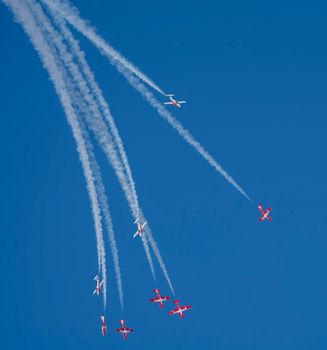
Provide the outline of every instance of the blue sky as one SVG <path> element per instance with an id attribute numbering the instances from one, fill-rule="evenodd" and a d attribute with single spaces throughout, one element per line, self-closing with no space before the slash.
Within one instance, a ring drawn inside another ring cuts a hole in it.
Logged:
<path id="1" fill-rule="evenodd" d="M 121 313 L 111 264 L 109 275 L 108 337 L 104 339 L 100 336 L 99 319 L 102 304 L 92 294 L 97 266 L 94 229 L 84 180 L 73 139 L 57 97 L 47 75 L 26 36 L 2 4 L 0 11 L 2 53 L 0 57 L 0 82 L 2 135 L 0 139 L 1 173 L 0 267 L 1 289 L 1 347 L 7 349 L 101 349 L 105 348 L 182 349 L 321 349 L 326 349 L 327 287 L 325 276 L 327 242 L 325 212 L 327 197 L 325 152 L 327 144 L 326 132 L 327 42 L 326 6 L 294 7 L 289 3 L 269 5 L 257 2 L 245 5 L 243 1 L 207 1 L 202 4 L 187 1 L 135 2 L 77 1 L 73 2 L 108 41 L 144 71 L 167 92 L 173 92 L 189 102 L 174 114 L 241 185 L 254 200 L 273 207 L 273 223 L 259 223 L 256 206 L 246 200 L 218 174 L 159 117 L 90 44 L 76 33 L 115 117 L 131 163 L 141 203 L 153 230 L 171 276 L 178 297 L 193 307 L 183 321 L 149 303 L 152 288 L 159 286 L 165 294 L 170 292 L 158 268 L 158 283 L 154 284 L 140 242 L 131 239 L 134 228 L 124 197 L 111 169 L 98 148 L 97 152 L 104 174 L 120 251 L 125 296 L 125 311 Z M 122 316 L 135 331 L 126 344 L 113 332 Z"/>

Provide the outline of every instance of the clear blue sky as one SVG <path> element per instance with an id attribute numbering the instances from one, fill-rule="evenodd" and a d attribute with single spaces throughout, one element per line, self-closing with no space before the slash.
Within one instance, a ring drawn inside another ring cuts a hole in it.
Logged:
<path id="1" fill-rule="evenodd" d="M 177 135 L 140 97 L 93 47 L 80 36 L 82 46 L 116 118 L 133 170 L 141 203 L 150 222 L 171 276 L 178 297 L 193 307 L 183 321 L 148 302 L 153 288 L 159 286 L 165 294 L 170 292 L 158 269 L 158 284 L 154 285 L 140 242 L 131 239 L 134 226 L 122 193 L 111 169 L 98 150 L 107 185 L 120 252 L 125 294 L 125 312 L 121 315 L 113 272 L 110 266 L 109 306 L 107 310 L 109 337 L 101 338 L 98 318 L 101 312 L 101 302 L 92 296 L 96 266 L 95 235 L 83 176 L 71 132 L 51 83 L 28 39 L 4 6 L 0 6 L 1 46 L 0 69 L 1 123 L 0 151 L 1 163 L 0 277 L 1 281 L 0 347 L 4 349 L 120 349 L 179 349 L 272 350 L 327 349 L 327 296 L 326 269 L 327 224 L 325 211 L 327 204 L 326 166 L 327 88 L 327 37 L 326 6 L 295 7 L 290 3 L 265 5 L 261 2 L 227 1 L 130 1 L 118 2 L 74 0 L 82 15 L 92 22 L 103 36 L 151 77 L 166 91 L 188 101 L 184 108 L 173 112 L 231 174 L 257 203 L 272 206 L 273 223 L 259 224 L 257 209 L 237 192 Z M 126 344 L 113 332 L 122 316 L 135 331 Z"/>

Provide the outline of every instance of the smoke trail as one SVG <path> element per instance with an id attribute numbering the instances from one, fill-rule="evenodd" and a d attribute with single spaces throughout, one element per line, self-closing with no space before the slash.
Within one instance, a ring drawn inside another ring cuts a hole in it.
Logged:
<path id="1" fill-rule="evenodd" d="M 74 92 L 74 96 L 71 96 L 73 102 L 76 110 L 78 110 L 77 114 L 80 126 L 86 146 L 92 171 L 101 211 L 107 231 L 108 235 L 110 248 L 111 250 L 115 273 L 120 305 L 123 310 L 124 304 L 124 296 L 122 284 L 121 269 L 120 270 L 119 256 L 113 225 L 110 211 L 108 198 L 106 194 L 105 187 L 103 181 L 100 167 L 96 159 L 93 146 L 91 142 L 89 134 L 81 117 L 84 113 L 88 113 L 88 107 L 79 91 L 72 87 L 70 90 Z M 71 79 L 69 82 L 71 86 L 73 85 Z M 67 74 L 66 74 L 65 76 L 68 81 Z"/>
<path id="2" fill-rule="evenodd" d="M 106 194 L 105 187 L 102 178 L 101 171 L 99 165 L 96 160 L 92 144 L 90 141 L 87 131 L 82 122 L 81 122 L 84 138 L 86 142 L 87 147 L 91 166 L 93 171 L 94 179 L 98 195 L 100 207 L 102 212 L 108 235 L 109 241 L 109 245 L 111 250 L 113 261 L 115 273 L 118 293 L 121 306 L 122 310 L 124 306 L 124 296 L 122 282 L 121 271 L 120 267 L 119 256 L 113 225 L 109 205 L 108 198 Z"/>
<path id="3" fill-rule="evenodd" d="M 104 112 L 113 133 L 116 137 L 115 140 L 123 160 L 128 178 L 133 190 L 135 191 L 135 195 L 134 197 L 137 203 L 137 198 L 135 187 L 127 157 L 122 144 L 119 134 L 112 117 L 109 109 L 104 99 L 101 91 L 94 79 L 94 78 L 84 58 L 84 53 L 80 49 L 78 44 L 73 37 L 66 27 L 61 24 L 61 30 L 66 40 L 73 48 L 79 62 L 83 69 L 83 71 L 91 88 L 91 91 L 98 95 L 97 98 L 100 103 L 103 107 L 102 109 Z M 153 276 L 155 279 L 153 264 L 152 266 L 150 252 L 148 246 L 147 239 L 149 239 L 150 244 L 158 260 L 159 264 L 163 271 L 165 277 L 173 293 L 174 291 L 170 278 L 166 267 L 164 263 L 158 247 L 153 237 L 151 230 L 147 226 L 147 235 L 142 236 L 142 243 L 143 243 Z M 135 219 L 141 214 L 139 209 L 136 216 L 134 211 L 132 210 Z M 60 21 L 56 15 L 59 25 Z"/>
<path id="4" fill-rule="evenodd" d="M 131 169 L 127 157 L 122 140 L 120 137 L 117 127 L 108 105 L 104 98 L 103 93 L 97 83 L 93 74 L 86 61 L 84 52 L 80 49 L 79 44 L 65 24 L 61 17 L 54 11 L 50 10 L 50 11 L 61 33 L 74 54 L 81 70 L 90 89 L 93 94 L 98 106 L 101 111 L 104 118 L 108 124 L 112 133 L 115 144 L 117 147 L 130 185 L 136 205 L 138 206 L 138 200 Z"/>
<path id="5" fill-rule="evenodd" d="M 103 139 L 109 136 L 108 133 L 105 135 L 101 133 L 101 130 L 104 130 L 103 125 L 101 125 L 101 120 L 98 120 L 94 128 L 93 124 L 89 127 L 93 127 L 93 131 L 96 135 L 98 139 L 103 142 Z M 150 266 L 154 278 L 155 278 L 153 265 L 147 241 L 147 237 L 145 234 L 142 238 L 142 240 L 145 250 Z M 165 277 L 166 277 L 169 284 L 171 287 L 171 284 L 166 268 L 163 263 L 163 260 L 158 249 L 154 249 L 155 254 L 158 260 L 160 265 L 164 272 Z M 118 177 L 122 183 L 121 183 L 128 201 L 131 207 L 132 205 L 131 200 L 126 183 L 125 179 L 119 176 L 118 172 Z M 72 58 L 65 54 L 61 56 L 64 57 L 69 61 Z M 131 208 L 133 212 L 133 217 L 137 216 L 135 208 Z M 88 100 L 88 101 L 94 109 L 93 101 Z M 151 235 L 152 247 L 153 245 L 153 238 L 151 233 Z M 82 80 L 80 87 L 84 88 Z M 117 171 L 117 165 L 115 168 L 115 164 L 112 164 Z M 105 144 L 105 150 L 108 144 Z M 120 165 L 118 163 L 118 168 L 119 170 Z M 69 65 L 70 69 L 73 68 Z M 57 50 L 58 48 L 58 42 L 57 44 Z M 56 39 L 52 38 L 54 40 Z M 57 39 L 60 40 L 60 38 Z M 104 136 L 104 138 L 101 137 Z M 100 128 L 99 126 L 100 123 Z"/>
<path id="6" fill-rule="evenodd" d="M 74 27 L 89 39 L 109 60 L 136 90 L 140 92 L 144 98 L 152 107 L 156 109 L 160 116 L 168 122 L 184 139 L 188 143 L 205 159 L 210 163 L 215 169 L 219 173 L 247 199 L 252 202 L 250 198 L 241 187 L 204 148 L 194 137 L 188 130 L 184 128 L 182 124 L 169 112 L 139 80 L 140 79 L 146 82 L 145 80 L 136 73 L 131 70 L 124 60 L 118 60 L 110 45 L 99 35 L 97 34 L 95 29 L 86 21 L 80 18 L 79 15 L 78 10 L 70 5 L 68 1 L 64 0 L 41 0 L 44 2 L 62 16 Z M 137 76 L 135 77 L 132 73 L 133 73 Z"/>
<path id="7" fill-rule="evenodd" d="M 122 309 L 123 307 L 123 292 L 121 275 L 119 261 L 119 257 L 109 208 L 108 201 L 102 179 L 101 172 L 95 157 L 92 145 L 90 143 L 88 134 L 84 126 L 83 122 L 80 117 L 79 120 L 80 128 L 84 137 L 85 142 L 92 171 L 101 211 L 103 215 L 109 237 L 109 241 L 113 259 L 119 298 Z M 67 73 L 63 75 L 66 80 L 66 84 L 70 86 L 71 99 L 76 108 L 80 111 L 77 116 L 88 112 L 88 109 L 81 95 L 77 95 L 77 89 L 74 89 L 72 81 L 68 77 Z M 38 5 L 32 6 L 32 10 L 37 17 L 40 25 L 47 30 L 51 29 L 51 23 L 48 21 L 46 27 L 44 15 Z M 103 239 L 102 237 L 102 254 L 105 254 Z M 106 276 L 106 273 L 102 274 Z"/>
<path id="8" fill-rule="evenodd" d="M 52 47 L 48 43 L 44 35 L 36 23 L 29 9 L 26 5 L 26 2 L 22 2 L 18 0 L 3 0 L 4 4 L 12 11 L 16 19 L 21 25 L 31 41 L 50 77 L 65 112 L 69 126 L 70 125 L 76 143 L 79 156 L 82 166 L 87 185 L 88 194 L 90 199 L 97 240 L 97 245 L 99 269 L 102 273 L 103 282 L 104 308 L 106 304 L 106 269 L 104 251 L 103 246 L 101 217 L 98 200 L 91 167 L 86 146 L 70 96 L 69 89 L 65 82 L 64 75 L 64 70 L 60 63 L 56 61 Z"/>
<path id="9" fill-rule="evenodd" d="M 103 115 L 109 126 L 123 163 L 130 186 L 133 193 L 134 200 L 138 209 L 138 215 L 133 217 L 135 219 L 140 216 L 140 212 L 134 179 L 133 178 L 132 173 L 124 147 L 114 120 L 109 107 L 103 96 L 102 92 L 95 80 L 94 76 L 85 59 L 85 55 L 81 50 L 78 43 L 74 38 L 72 34 L 54 10 L 52 14 L 62 34 L 76 56 L 82 71 L 99 106 Z M 155 242 L 151 230 L 147 226 L 147 232 L 148 236 L 142 236 L 142 241 L 145 251 L 147 259 L 149 262 L 151 271 L 155 280 L 155 273 L 150 251 L 148 245 L 148 237 L 152 245 L 155 244 L 156 252 L 155 254 L 160 261 L 160 265 L 163 266 L 163 272 L 172 291 L 173 289 L 168 273 L 156 243 Z M 135 212 L 133 212 L 134 216 Z"/>
<path id="10" fill-rule="evenodd" d="M 139 214 L 139 206 L 137 202 L 137 196 L 134 197 L 127 178 L 126 177 L 122 165 L 117 155 L 113 141 L 105 123 L 103 122 L 102 117 L 97 104 L 80 71 L 78 66 L 73 62 L 77 57 L 73 57 L 63 42 L 60 34 L 53 27 L 38 4 L 35 4 L 33 9 L 41 20 L 41 25 L 47 30 L 48 34 L 55 44 L 58 51 L 58 59 L 62 60 L 71 74 L 73 80 L 82 94 L 84 100 L 88 103 L 90 111 L 87 109 L 83 115 L 86 122 L 96 137 L 108 160 L 112 165 L 120 182 L 133 215 L 135 219 Z M 147 237 L 143 237 L 142 241 L 153 278 L 155 279 L 155 273 L 152 259 L 148 245 Z M 88 68 L 86 61 L 83 61 L 84 65 Z M 135 183 L 132 179 L 130 183 Z"/>
<path id="11" fill-rule="evenodd" d="M 93 87 L 91 91 L 98 91 L 100 96 L 102 97 L 101 90 L 97 89 L 97 85 L 92 75 L 88 74 L 91 72 L 86 68 L 88 67 L 83 54 L 80 50 L 77 42 L 73 40 L 71 33 L 61 23 L 61 30 L 66 39 L 73 48 L 80 62 L 80 66 L 84 67 L 83 73 L 88 77 L 89 84 Z M 147 248 L 147 239 L 149 239 L 150 244 L 167 281 L 168 285 L 174 294 L 174 291 L 168 272 L 156 242 L 149 227 L 146 230 L 147 235 L 142 236 L 142 240 L 147 256 L 151 256 Z M 55 6 L 53 1 L 50 2 L 45 0 L 44 2 L 48 7 L 56 19 L 61 18 L 63 13 L 66 13 L 78 22 L 83 26 L 87 26 L 86 22 L 82 20 L 79 22 L 78 13 L 70 6 L 68 2 L 56 1 L 57 5 Z M 121 141 L 119 138 L 115 140 L 119 148 L 120 153 L 122 156 L 126 171 L 128 175 L 130 184 L 134 184 L 127 158 L 124 151 L 123 147 L 119 147 Z M 109 109 L 107 109 L 109 113 L 108 118 L 113 133 L 118 135 L 118 131 L 112 121 Z M 114 56 L 112 59 L 119 65 L 117 60 L 110 47 L 103 41 L 106 50 L 108 50 L 110 54 Z M 141 211 L 139 208 L 137 216 L 132 207 L 132 212 L 135 218 L 139 216 Z M 90 33 L 93 38 L 93 28 Z M 127 187 L 122 186 L 125 192 Z M 135 197 L 137 201 L 136 190 L 135 192 Z M 153 276 L 154 274 L 154 270 L 152 270 Z"/>
<path id="12" fill-rule="evenodd" d="M 161 268 L 165 278 L 173 294 L 175 294 L 173 286 L 167 269 L 164 262 L 157 244 L 154 238 L 151 230 L 149 224 L 146 225 L 144 229 L 145 231 L 145 235 L 142 235 L 142 239 L 147 237 L 150 243 L 152 249 L 158 261 L 159 265 Z M 146 221 L 143 214 L 140 210 L 140 217 L 142 222 Z"/>
<path id="13" fill-rule="evenodd" d="M 112 165 L 128 199 L 133 215 L 136 216 L 138 212 L 138 208 L 133 197 L 133 194 L 130 189 L 130 185 L 125 175 L 123 167 L 115 149 L 115 145 L 112 137 L 105 122 L 103 121 L 102 116 L 92 92 L 88 86 L 78 66 L 75 62 L 76 57 L 69 52 L 67 47 L 63 42 L 61 34 L 55 30 L 43 12 L 42 20 L 42 24 L 47 30 L 49 35 L 57 47 L 58 53 L 58 57 L 63 61 L 70 73 L 76 85 L 80 91 L 88 105 L 91 113 L 84 114 L 84 118 L 89 129 L 92 131 L 104 152 L 108 160 Z M 42 10 L 39 5 L 36 5 L 34 9 L 36 11 L 40 14 Z"/>
<path id="14" fill-rule="evenodd" d="M 154 109 L 156 109 L 160 116 L 170 124 L 183 138 L 190 145 L 219 173 L 235 188 L 247 199 L 251 202 L 253 201 L 251 199 L 242 188 L 222 167 L 204 148 L 194 137 L 164 106 L 161 102 L 158 101 L 152 93 L 147 89 L 145 85 L 141 83 L 138 79 L 125 69 L 125 67 L 118 65 L 111 61 L 114 65 L 115 64 L 118 70 L 127 80 L 142 96 Z"/>
<path id="15" fill-rule="evenodd" d="M 79 16 L 79 12 L 77 8 L 72 5 L 69 1 L 63 0 L 41 0 L 51 8 L 65 17 L 77 30 L 81 32 L 92 41 L 96 39 L 103 40 L 98 38 L 95 28 L 91 27 L 88 22 L 84 20 Z M 122 64 L 130 71 L 155 90 L 165 96 L 165 93 L 158 86 L 137 67 L 128 60 L 120 53 L 110 45 L 103 41 L 103 45 L 107 45 L 107 48 L 110 52 L 110 54 L 114 60 Z"/>

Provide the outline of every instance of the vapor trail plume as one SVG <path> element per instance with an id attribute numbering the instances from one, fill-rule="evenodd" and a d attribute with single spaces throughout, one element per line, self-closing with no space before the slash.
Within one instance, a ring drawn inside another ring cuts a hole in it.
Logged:
<path id="1" fill-rule="evenodd" d="M 156 99 L 152 92 L 147 89 L 145 85 L 141 82 L 121 65 L 118 65 L 111 61 L 116 66 L 118 70 L 126 79 L 142 96 L 153 108 L 157 110 L 158 114 L 171 125 L 188 144 L 189 144 L 219 173 L 235 188 L 247 199 L 251 202 L 253 201 L 251 199 L 242 188 L 212 156 L 204 148 L 194 137 L 164 106 L 161 102 Z"/>
<path id="2" fill-rule="evenodd" d="M 139 208 L 134 182 L 131 171 L 126 154 L 124 150 L 123 145 L 108 106 L 107 105 L 103 97 L 102 92 L 98 86 L 84 57 L 84 53 L 80 49 L 77 41 L 73 37 L 71 33 L 68 29 L 62 22 L 57 13 L 49 8 L 55 18 L 61 29 L 61 33 L 64 35 L 65 39 L 70 45 L 72 47 L 75 54 L 88 83 L 91 87 L 91 91 L 95 94 L 95 98 L 99 103 L 113 133 L 115 141 L 122 159 L 128 179 L 134 193 L 135 193 L 134 197 L 137 204 L 137 208 Z M 148 246 L 148 239 L 167 281 L 173 293 L 174 292 L 170 278 L 166 267 L 164 263 L 158 247 L 153 237 L 153 235 L 149 227 L 147 229 L 147 235 L 142 237 L 142 243 L 143 243 L 153 276 L 155 278 L 153 266 L 151 262 L 151 255 Z M 136 216 L 135 210 L 132 210 L 135 220 L 140 214 L 140 208 Z M 126 191 L 126 186 L 122 188 Z M 128 196 L 127 199 L 131 197 Z"/>
<path id="3" fill-rule="evenodd" d="M 109 127 L 121 158 L 125 172 L 131 188 L 136 206 L 138 207 L 138 200 L 132 173 L 124 147 L 123 143 L 107 102 L 106 101 L 100 88 L 85 58 L 85 54 L 80 48 L 79 44 L 65 24 L 62 18 L 54 11 L 50 7 L 50 11 L 60 31 L 74 55 L 82 73 L 83 74 L 91 92 L 92 92 L 97 105 Z"/>
<path id="4" fill-rule="evenodd" d="M 100 167 L 96 160 L 92 144 L 89 137 L 88 133 L 82 122 L 81 123 L 83 132 L 87 147 L 91 165 L 93 172 L 96 189 L 98 194 L 99 202 L 104 221 L 108 235 L 109 241 L 110 250 L 111 250 L 116 279 L 117 286 L 120 304 L 123 310 L 124 304 L 124 295 L 123 290 L 121 273 L 118 250 L 114 230 L 110 211 L 108 198 L 106 194 L 105 187 L 102 178 Z"/>
<path id="5" fill-rule="evenodd" d="M 72 5 L 69 1 L 63 0 L 41 0 L 49 7 L 56 11 L 65 17 L 77 30 L 81 32 L 92 41 L 97 38 L 96 30 L 90 26 L 88 22 L 84 20 L 79 16 L 79 12 L 77 8 Z M 103 44 L 106 44 L 112 58 L 116 61 L 124 65 L 130 72 L 134 74 L 140 79 L 150 86 L 155 90 L 165 96 L 165 93 L 158 86 L 137 67 L 110 45 L 107 43 L 103 42 Z"/>
<path id="6" fill-rule="evenodd" d="M 4 4 L 12 11 L 16 19 L 21 25 L 38 53 L 41 60 L 48 73 L 63 107 L 64 108 L 68 123 L 70 125 L 76 143 L 79 156 L 82 166 L 87 185 L 88 194 L 90 199 L 97 240 L 97 245 L 99 269 L 102 273 L 102 277 L 104 281 L 103 287 L 104 303 L 104 308 L 106 304 L 106 270 L 105 257 L 103 248 L 103 238 L 100 209 L 95 186 L 93 179 L 93 175 L 87 150 L 74 108 L 64 76 L 64 69 L 56 59 L 54 53 L 54 49 L 48 43 L 44 34 L 36 22 L 26 2 L 17 0 L 3 0 Z"/>
<path id="7" fill-rule="evenodd" d="M 121 273 L 120 268 L 118 251 L 114 233 L 108 201 L 102 179 L 101 172 L 95 157 L 92 145 L 90 143 L 88 134 L 81 117 L 79 119 L 80 127 L 86 144 L 91 168 L 93 172 L 93 177 L 101 211 L 104 218 L 109 238 L 109 242 L 114 264 L 118 293 L 121 306 L 123 309 L 123 293 Z M 40 6 L 34 3 L 31 7 L 34 14 L 37 18 L 41 27 L 46 31 L 48 36 L 57 48 L 58 53 L 56 57 L 57 60 L 62 60 L 64 65 L 70 58 L 69 53 L 61 50 L 58 44 L 58 40 L 55 40 L 55 30 L 52 26 L 51 22 L 47 19 Z M 70 86 L 71 99 L 74 106 L 78 111 L 77 116 L 82 116 L 86 113 L 90 113 L 88 107 L 78 89 L 74 84 L 74 80 L 69 75 L 69 71 L 63 75 L 66 80 L 66 84 Z M 102 237 L 102 246 L 103 254 L 105 254 L 104 242 Z"/>
<path id="8" fill-rule="evenodd" d="M 81 116 L 88 112 L 89 114 L 88 108 L 83 97 L 77 88 L 73 88 L 73 82 L 70 79 L 69 83 L 72 87 L 70 90 L 74 93 L 71 97 L 76 109 L 81 131 L 83 135 L 91 166 L 93 173 L 93 177 L 99 201 L 101 211 L 108 235 L 110 250 L 111 250 L 117 285 L 119 299 L 122 310 L 124 306 L 124 296 L 118 250 L 111 216 L 108 199 L 103 181 L 100 167 L 96 159 L 93 146 L 90 137 L 89 133 Z M 68 80 L 67 73 L 65 78 Z"/>
<path id="9" fill-rule="evenodd" d="M 61 16 L 77 30 L 89 39 L 100 51 L 104 55 L 108 58 L 111 64 L 115 66 L 118 70 L 137 91 L 140 92 L 143 97 L 152 107 L 156 109 L 160 116 L 168 122 L 184 139 L 188 143 L 205 159 L 214 167 L 217 172 L 218 172 L 247 199 L 252 202 L 250 198 L 241 187 L 204 148 L 194 137 L 154 96 L 139 79 L 140 79 L 147 83 L 149 83 L 132 70 L 131 70 L 126 62 L 117 58 L 113 49 L 101 36 L 97 34 L 96 29 L 91 26 L 88 22 L 80 18 L 78 10 L 74 7 L 66 0 L 41 0 Z"/>
<path id="10" fill-rule="evenodd" d="M 88 126 L 94 134 L 105 154 L 109 162 L 111 163 L 120 182 L 134 218 L 138 216 L 139 210 L 139 206 L 128 181 L 124 172 L 123 166 L 117 154 L 113 140 L 107 126 L 104 122 L 96 101 L 83 76 L 79 69 L 79 66 L 75 62 L 78 57 L 73 56 L 63 41 L 60 33 L 55 30 L 43 12 L 39 4 L 35 4 L 33 11 L 37 13 L 40 18 L 42 18 L 42 24 L 51 39 L 55 44 L 58 51 L 58 59 L 61 59 L 67 68 L 77 88 L 88 105 L 89 109 L 85 109 L 83 116 Z M 148 247 L 148 243 L 146 237 L 142 241 L 153 278 L 155 279 L 155 273 L 151 255 Z"/>

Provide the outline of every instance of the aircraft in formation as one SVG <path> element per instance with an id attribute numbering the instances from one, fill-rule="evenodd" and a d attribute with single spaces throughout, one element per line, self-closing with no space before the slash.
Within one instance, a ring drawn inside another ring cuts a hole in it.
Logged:
<path id="1" fill-rule="evenodd" d="M 177 306 L 174 309 L 168 312 L 169 315 L 179 315 L 181 319 L 184 319 L 184 312 L 191 309 L 191 305 L 186 305 L 184 306 L 180 304 L 180 300 L 178 299 L 172 302 Z M 158 303 L 159 307 L 162 308 L 164 307 L 163 303 L 172 299 L 168 296 L 162 296 L 159 288 L 152 291 L 157 295 L 148 301 L 154 303 Z M 262 216 L 259 218 L 260 222 L 264 221 L 266 219 L 272 222 L 272 219 L 270 215 L 272 209 L 270 206 L 266 209 L 263 208 L 262 204 L 258 204 L 258 208 Z M 126 327 L 124 320 L 119 320 L 121 327 L 116 329 L 116 332 L 121 333 L 125 341 L 128 336 L 128 334 L 133 332 L 134 330 L 131 328 Z M 133 224 L 137 224 L 138 228 L 136 232 L 133 237 L 135 238 L 138 234 L 141 237 L 143 233 L 143 229 L 147 223 L 147 221 L 142 223 L 138 217 Z M 100 295 L 103 282 L 97 274 L 94 279 L 96 282 L 96 287 L 93 293 L 94 294 Z M 103 336 L 106 336 L 107 332 L 107 327 L 106 323 L 105 316 L 100 316 L 101 324 L 101 331 Z"/>
<path id="2" fill-rule="evenodd" d="M 154 289 L 153 292 L 158 294 L 157 295 L 155 298 L 150 299 L 150 302 L 154 302 L 159 303 L 157 304 L 161 307 L 159 308 L 163 308 L 163 302 L 166 301 L 170 300 L 170 297 L 168 296 L 161 296 L 160 291 L 159 289 Z"/>
<path id="3" fill-rule="evenodd" d="M 134 330 L 131 328 L 126 327 L 125 322 L 124 320 L 119 320 L 120 324 L 121 322 L 121 327 L 117 329 L 116 328 L 116 332 L 117 332 L 123 335 L 124 340 L 126 340 L 129 333 L 132 333 Z"/>
<path id="4" fill-rule="evenodd" d="M 272 209 L 271 207 L 270 207 L 265 210 L 263 208 L 262 204 L 260 204 L 259 203 L 258 208 L 261 213 L 261 217 L 259 219 L 260 222 L 262 222 L 266 219 L 270 221 L 271 223 L 272 221 L 272 219 L 270 215 L 269 215 Z"/>
<path id="5" fill-rule="evenodd" d="M 102 282 L 97 274 L 94 279 L 96 282 L 96 287 L 93 293 L 93 295 L 96 294 L 99 296 L 101 291 L 102 283 L 103 285 L 103 279 Z"/>
<path id="6" fill-rule="evenodd" d="M 134 224 L 137 224 L 137 228 L 138 227 L 136 232 L 133 236 L 133 238 L 134 238 L 139 235 L 141 237 L 142 237 L 143 231 L 143 229 L 147 223 L 147 221 L 146 221 L 143 223 L 141 223 L 139 218 L 137 218 L 134 222 Z"/>
<path id="7" fill-rule="evenodd" d="M 182 306 L 180 304 L 180 300 L 176 300 L 172 302 L 177 306 L 172 310 L 167 313 L 171 315 L 178 314 L 184 320 L 184 312 L 192 308 L 190 305 Z M 159 304 L 160 308 L 164 308 L 163 302 L 168 301 L 171 299 L 169 296 L 162 296 L 159 289 L 155 289 L 152 291 L 158 295 L 148 301 Z M 116 332 L 122 334 L 124 340 L 128 340 L 127 339 L 128 334 L 135 331 L 131 328 L 126 327 L 125 320 L 119 320 L 121 327 L 116 329 Z M 107 336 L 107 327 L 106 323 L 105 316 L 100 316 L 101 326 L 101 331 L 103 336 Z M 97 295 L 100 295 L 101 291 L 101 286 L 102 284 L 100 279 L 97 274 L 95 279 L 97 282 L 97 287 L 100 286 L 93 294 L 98 291 Z"/>
<path id="8" fill-rule="evenodd" d="M 165 105 L 172 105 L 178 108 L 180 108 L 183 106 L 181 105 L 186 103 L 186 101 L 180 101 L 176 100 L 173 98 L 174 94 L 167 94 L 166 97 L 168 97 L 170 101 L 164 102 Z"/>
<path id="9" fill-rule="evenodd" d="M 190 305 L 182 306 L 180 304 L 180 300 L 176 300 L 173 302 L 176 306 L 176 308 L 170 311 L 169 312 L 170 316 L 171 315 L 179 314 L 180 318 L 184 319 L 184 312 L 190 309 L 191 309 L 191 307 Z"/>
<path id="10" fill-rule="evenodd" d="M 106 326 L 105 316 L 100 316 L 101 326 L 102 335 L 105 336 L 106 336 L 107 332 L 107 324 Z"/>

